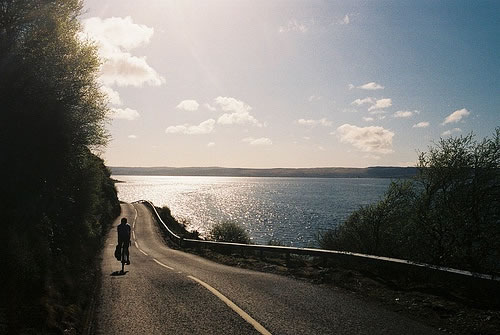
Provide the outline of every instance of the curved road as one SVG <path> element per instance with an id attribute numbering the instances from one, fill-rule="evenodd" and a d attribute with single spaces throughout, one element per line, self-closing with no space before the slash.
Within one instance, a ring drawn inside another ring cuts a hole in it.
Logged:
<path id="1" fill-rule="evenodd" d="M 126 216 L 132 227 L 131 265 L 126 267 L 126 275 L 117 275 L 122 265 L 113 257 L 117 231 L 113 228 L 107 239 L 102 266 L 102 281 L 93 328 L 95 334 L 309 334 L 440 334 L 437 331 L 375 305 L 369 304 L 341 291 L 280 276 L 221 265 L 191 254 L 168 248 L 163 241 L 150 211 L 142 204 L 122 204 L 122 217 Z M 120 222 L 117 218 L 114 227 Z"/>

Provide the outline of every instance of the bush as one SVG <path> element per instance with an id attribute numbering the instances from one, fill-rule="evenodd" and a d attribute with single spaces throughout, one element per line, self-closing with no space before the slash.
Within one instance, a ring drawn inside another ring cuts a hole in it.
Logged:
<path id="1" fill-rule="evenodd" d="M 464 137 L 442 139 L 427 152 L 420 154 L 418 166 L 419 173 L 414 180 L 392 182 L 382 201 L 378 203 L 362 207 L 354 213 L 338 228 L 321 235 L 319 242 L 322 248 L 365 253 L 400 258 L 475 271 L 490 272 L 500 271 L 500 128 L 497 128 L 492 138 L 477 142 L 472 134 Z"/>
<path id="2" fill-rule="evenodd" d="M 250 243 L 250 238 L 248 234 L 245 229 L 236 223 L 232 222 L 223 222 L 213 226 L 209 234 L 210 239 L 214 241 L 225 242 L 241 243 L 248 244 Z"/>
<path id="3" fill-rule="evenodd" d="M 199 233 L 197 230 L 189 231 L 187 227 L 189 226 L 189 222 L 185 219 L 180 222 L 175 218 L 171 214 L 171 210 L 166 206 L 160 207 L 156 207 L 158 214 L 169 229 L 179 236 L 184 238 L 195 239 L 199 239 Z"/>
<path id="4" fill-rule="evenodd" d="M 320 236 L 319 241 L 321 247 L 327 249 L 356 252 L 384 256 L 395 257 L 396 254 L 400 257 L 406 256 L 409 241 L 406 237 L 411 233 L 409 232 L 411 225 L 412 209 L 415 199 L 415 186 L 413 182 L 407 180 L 403 181 L 392 182 L 383 199 L 378 203 L 360 207 L 359 209 L 349 216 L 345 223 L 341 225 L 335 230 L 328 231 Z"/>

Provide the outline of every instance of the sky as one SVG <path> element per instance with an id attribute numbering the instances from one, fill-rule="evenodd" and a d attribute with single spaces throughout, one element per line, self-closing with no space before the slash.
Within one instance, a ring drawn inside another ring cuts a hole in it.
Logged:
<path id="1" fill-rule="evenodd" d="M 112 140 L 101 154 L 108 166 L 212 166 L 262 168 L 281 167 L 330 167 L 411 166 L 416 163 L 419 152 L 425 151 L 442 137 L 466 135 L 473 131 L 479 140 L 491 135 L 500 122 L 500 1 L 277 1 L 251 0 L 247 1 L 87 0 L 81 18 L 83 31 L 80 38 L 94 40 L 102 59 L 99 80 L 109 99 L 110 110 L 108 128 Z"/>

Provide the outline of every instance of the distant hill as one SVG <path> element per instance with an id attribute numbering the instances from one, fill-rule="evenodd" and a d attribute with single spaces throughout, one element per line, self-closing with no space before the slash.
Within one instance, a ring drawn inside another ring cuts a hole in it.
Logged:
<path id="1" fill-rule="evenodd" d="M 417 171 L 416 167 L 378 167 L 356 168 L 331 167 L 321 168 L 275 168 L 265 169 L 243 168 L 203 167 L 183 167 L 179 168 L 171 167 L 110 167 L 113 175 L 141 175 L 164 176 L 224 176 L 247 177 L 301 177 L 326 178 L 410 178 L 416 175 Z"/>

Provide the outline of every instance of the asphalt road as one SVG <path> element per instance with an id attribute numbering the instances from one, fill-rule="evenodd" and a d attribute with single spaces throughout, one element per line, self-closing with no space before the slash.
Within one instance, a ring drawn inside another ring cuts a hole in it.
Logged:
<path id="1" fill-rule="evenodd" d="M 121 217 L 127 217 L 133 231 L 130 252 L 131 265 L 127 266 L 125 275 L 118 275 L 121 265 L 112 255 L 117 241 L 116 232 L 117 219 L 107 240 L 102 263 L 102 281 L 92 330 L 96 334 L 304 334 L 439 334 L 439 332 L 381 307 L 357 299 L 344 291 L 280 276 L 221 265 L 191 254 L 171 249 L 165 245 L 150 211 L 143 204 L 123 204 Z"/>

